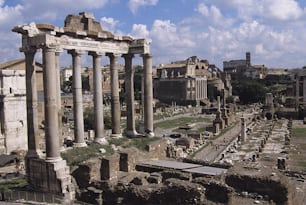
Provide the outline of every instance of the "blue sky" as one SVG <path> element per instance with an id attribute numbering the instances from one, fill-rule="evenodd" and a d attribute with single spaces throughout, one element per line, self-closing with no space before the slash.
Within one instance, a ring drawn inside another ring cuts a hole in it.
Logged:
<path id="1" fill-rule="evenodd" d="M 153 64 L 166 64 L 172 61 L 185 59 L 196 54 L 201 59 L 205 59 L 221 68 L 223 61 L 245 58 L 245 52 L 250 51 L 252 55 L 252 64 L 263 64 L 271 68 L 279 67 L 284 68 L 294 68 L 306 65 L 306 34 L 306 1 L 302 0 L 0 0 L 0 62 L 11 60 L 24 57 L 18 50 L 20 46 L 20 37 L 10 31 L 16 25 L 33 22 L 38 23 L 47 23 L 62 27 L 66 15 L 79 13 L 84 11 L 93 13 L 97 21 L 101 22 L 102 28 L 112 32 L 117 35 L 130 35 L 136 38 L 152 38 L 151 50 L 154 56 Z M 70 65 L 67 54 L 63 54 L 61 64 Z M 83 63 L 85 66 L 90 60 L 84 56 Z"/>

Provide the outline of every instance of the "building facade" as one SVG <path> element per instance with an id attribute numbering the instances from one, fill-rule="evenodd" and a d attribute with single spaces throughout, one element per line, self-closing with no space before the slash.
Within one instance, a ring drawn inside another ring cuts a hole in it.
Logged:
<path id="1" fill-rule="evenodd" d="M 186 105 L 190 104 L 194 105 L 198 105 L 206 100 L 207 100 L 207 77 L 211 78 L 211 74 L 208 70 L 208 61 L 203 61 L 199 60 L 195 55 L 185 60 L 173 62 L 167 65 L 161 65 L 156 71 L 156 76 L 154 79 L 154 88 L 153 92 L 155 98 L 165 103 L 169 103 L 176 102 L 177 104 Z"/>

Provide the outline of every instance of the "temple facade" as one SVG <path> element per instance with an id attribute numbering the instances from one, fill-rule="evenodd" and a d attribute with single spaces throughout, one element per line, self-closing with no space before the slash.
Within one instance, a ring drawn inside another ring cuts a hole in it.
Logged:
<path id="1" fill-rule="evenodd" d="M 152 78 L 152 56 L 150 52 L 150 39 L 134 39 L 128 36 L 116 36 L 109 32 L 103 30 L 99 22 L 95 21 L 92 13 L 82 13 L 75 15 L 67 15 L 63 28 L 48 24 L 29 24 L 16 26 L 13 31 L 22 35 L 22 44 L 20 51 L 24 53 L 26 61 L 26 86 L 28 150 L 26 162 L 26 170 L 29 184 L 34 188 L 44 192 L 61 193 L 73 199 L 74 192 L 69 173 L 69 169 L 60 155 L 61 127 L 61 109 L 59 59 L 60 54 L 65 50 L 71 55 L 72 63 L 72 79 L 74 123 L 74 146 L 79 147 L 86 146 L 84 135 L 81 70 L 81 55 L 88 55 L 92 57 L 94 85 L 95 142 L 102 144 L 106 142 L 104 131 L 103 108 L 103 97 L 101 80 L 103 76 L 101 72 L 101 56 L 108 56 L 110 61 L 111 90 L 112 137 L 121 137 L 119 92 L 118 81 L 118 58 L 123 57 L 125 62 L 126 82 L 126 102 L 128 115 L 127 120 L 127 135 L 131 137 L 137 135 L 135 128 L 133 73 L 132 59 L 138 53 L 143 60 L 144 76 L 144 136 L 154 136 L 153 129 L 153 108 L 152 103 L 153 99 Z M 45 134 L 46 156 L 42 158 L 39 154 L 39 138 L 37 134 L 38 127 L 37 118 L 37 87 L 34 63 L 37 50 L 42 50 L 45 116 Z"/>

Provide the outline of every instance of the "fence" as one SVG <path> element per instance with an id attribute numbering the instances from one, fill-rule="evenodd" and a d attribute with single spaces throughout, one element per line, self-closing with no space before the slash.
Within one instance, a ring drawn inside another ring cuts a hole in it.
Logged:
<path id="1" fill-rule="evenodd" d="M 23 202 L 39 202 L 51 204 L 55 204 L 72 205 L 93 205 L 88 203 L 79 201 L 66 202 L 62 196 L 46 193 L 35 192 L 21 191 L 7 191 L 5 192 L 1 192 L 0 199 L 0 201 Z"/>

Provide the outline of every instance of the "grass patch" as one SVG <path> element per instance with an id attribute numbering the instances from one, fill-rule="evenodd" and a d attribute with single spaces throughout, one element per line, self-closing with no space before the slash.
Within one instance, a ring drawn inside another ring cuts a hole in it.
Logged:
<path id="1" fill-rule="evenodd" d="M 61 153 L 62 158 L 66 160 L 68 165 L 71 166 L 75 166 L 93 157 L 95 157 L 102 156 L 102 155 L 99 151 L 99 149 L 104 148 L 106 151 L 107 152 L 103 155 L 109 155 L 113 154 L 113 150 L 107 145 L 102 145 L 94 143 L 86 147 L 84 147 L 74 148 L 65 152 Z"/>
<path id="2" fill-rule="evenodd" d="M 183 117 L 179 118 L 170 120 L 167 120 L 160 122 L 154 124 L 155 127 L 166 129 L 182 126 L 184 126 L 189 123 L 199 123 L 204 122 L 202 123 L 207 123 L 211 122 L 211 120 L 207 118 L 199 117 Z"/>
<path id="3" fill-rule="evenodd" d="M 152 142 L 156 141 L 160 139 L 159 137 L 155 137 L 151 138 L 138 138 L 130 139 L 127 143 L 123 145 L 124 148 L 133 147 L 134 147 L 140 150 L 144 150 L 147 144 L 151 143 Z"/>
<path id="4" fill-rule="evenodd" d="M 299 138 L 306 137 L 306 128 L 293 128 L 292 131 L 292 137 Z"/>
<path id="5" fill-rule="evenodd" d="M 0 190 L 3 191 L 7 191 L 12 190 L 17 188 L 21 188 L 27 186 L 27 182 L 26 179 L 22 178 L 16 178 L 18 179 L 14 179 L 10 180 L 0 183 Z"/>

